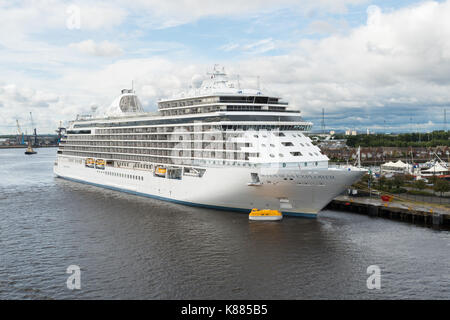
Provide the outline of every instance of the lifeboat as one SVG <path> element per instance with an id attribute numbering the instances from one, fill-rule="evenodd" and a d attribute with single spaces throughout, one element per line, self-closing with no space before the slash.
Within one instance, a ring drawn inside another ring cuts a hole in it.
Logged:
<path id="1" fill-rule="evenodd" d="M 105 160 L 101 159 L 97 159 L 95 162 L 95 167 L 98 169 L 105 169 Z"/>
<path id="2" fill-rule="evenodd" d="M 155 175 L 165 177 L 167 170 L 166 168 L 162 167 L 156 167 L 155 170 Z"/>
<path id="3" fill-rule="evenodd" d="M 249 215 L 249 220 L 258 221 L 277 221 L 282 219 L 283 217 L 282 213 L 280 211 L 276 210 L 264 209 L 266 210 L 258 210 L 257 208 L 253 208 Z"/>
<path id="4" fill-rule="evenodd" d="M 95 162 L 93 158 L 87 158 L 85 161 L 85 166 L 91 168 L 93 168 L 95 164 Z"/>

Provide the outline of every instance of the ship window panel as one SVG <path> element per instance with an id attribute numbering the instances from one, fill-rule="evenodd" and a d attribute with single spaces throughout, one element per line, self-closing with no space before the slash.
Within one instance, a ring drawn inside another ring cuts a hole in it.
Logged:
<path id="1" fill-rule="evenodd" d="M 294 156 L 302 156 L 302 153 L 298 151 L 294 152 L 290 152 L 291 155 Z"/>
<path id="2" fill-rule="evenodd" d="M 291 142 L 282 142 L 282 145 L 285 146 L 293 146 L 293 143 Z"/>

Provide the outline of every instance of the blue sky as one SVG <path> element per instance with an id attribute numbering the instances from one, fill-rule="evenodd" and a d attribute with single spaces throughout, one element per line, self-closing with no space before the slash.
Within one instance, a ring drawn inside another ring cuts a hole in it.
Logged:
<path id="1" fill-rule="evenodd" d="M 305 119 L 314 121 L 316 130 L 320 128 L 322 108 L 325 109 L 327 128 L 381 131 L 426 131 L 443 128 L 443 110 L 450 105 L 450 8 L 450 1 L 291 0 L 208 1 L 174 0 L 170 1 L 136 0 L 131 3 L 122 0 L 102 1 L 61 1 L 53 0 L 31 1 L 0 1 L 0 134 L 14 133 L 17 118 L 25 128 L 29 125 L 28 115 L 31 110 L 41 132 L 52 132 L 60 121 L 67 121 L 97 105 L 104 110 L 122 88 L 130 86 L 132 79 L 147 111 L 155 110 L 157 100 L 187 88 L 194 77 L 200 77 L 216 63 L 222 64 L 233 78 L 238 74 L 244 86 L 255 87 L 257 75 L 265 92 L 286 98 L 294 108 L 302 110 Z M 71 28 L 67 25 L 72 17 L 79 17 L 80 25 Z"/>

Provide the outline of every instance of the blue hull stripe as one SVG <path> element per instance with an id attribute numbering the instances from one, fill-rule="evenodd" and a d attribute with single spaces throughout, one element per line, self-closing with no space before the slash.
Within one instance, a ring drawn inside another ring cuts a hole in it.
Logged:
<path id="1" fill-rule="evenodd" d="M 65 177 L 57 175 L 57 177 L 67 180 L 71 181 L 90 185 L 94 186 L 127 193 L 139 196 L 151 198 L 175 203 L 185 205 L 196 207 L 209 208 L 218 210 L 233 211 L 248 213 L 250 209 L 219 206 L 202 204 L 198 203 L 184 201 L 153 195 L 129 190 L 115 187 L 101 184 L 94 183 L 72 178 Z M 317 216 L 316 214 L 304 213 L 292 212 L 288 212 L 282 211 L 283 215 L 298 217 L 311 218 L 316 218 Z"/>

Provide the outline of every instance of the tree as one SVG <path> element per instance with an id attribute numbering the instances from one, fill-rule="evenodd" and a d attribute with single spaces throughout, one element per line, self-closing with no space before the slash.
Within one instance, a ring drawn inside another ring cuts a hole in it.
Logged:
<path id="1" fill-rule="evenodd" d="M 422 190 L 426 188 L 426 184 L 424 180 L 416 180 L 415 182 L 414 180 L 413 186 L 415 189 Z"/>
<path id="2" fill-rule="evenodd" d="M 440 192 L 442 197 L 444 192 L 446 192 L 450 191 L 450 183 L 447 181 L 443 179 L 437 179 L 434 184 L 433 190 L 436 192 Z"/>
<path id="3" fill-rule="evenodd" d="M 381 191 L 386 184 L 387 179 L 386 178 L 385 176 L 381 176 L 378 180 L 378 186 L 380 190 L 381 188 Z"/>
<path id="4" fill-rule="evenodd" d="M 404 185 L 405 179 L 403 175 L 395 175 L 393 181 L 393 183 L 397 189 L 401 188 Z"/>
<path id="5" fill-rule="evenodd" d="M 391 190 L 393 186 L 393 180 L 389 179 L 386 179 L 385 185 L 386 185 L 387 190 Z"/>

